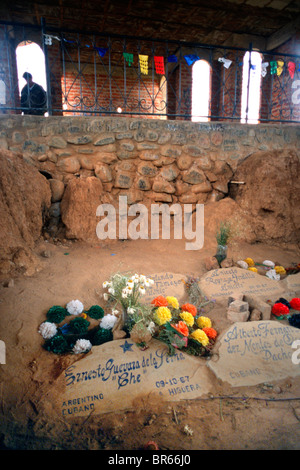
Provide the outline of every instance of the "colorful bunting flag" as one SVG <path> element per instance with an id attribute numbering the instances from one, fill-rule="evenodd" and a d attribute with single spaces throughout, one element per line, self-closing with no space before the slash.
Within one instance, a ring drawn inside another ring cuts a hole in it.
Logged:
<path id="1" fill-rule="evenodd" d="M 148 55 L 139 55 L 139 62 L 141 74 L 142 73 L 146 75 L 148 74 Z"/>
<path id="2" fill-rule="evenodd" d="M 109 48 L 100 48 L 95 46 L 94 49 L 95 47 L 95 49 L 98 53 L 100 57 L 104 57 L 108 49 Z"/>
<path id="3" fill-rule="evenodd" d="M 280 76 L 282 74 L 284 65 L 284 61 L 280 60 L 278 60 L 277 63 L 277 76 Z"/>
<path id="4" fill-rule="evenodd" d="M 276 74 L 277 70 L 277 62 L 275 61 L 270 61 L 270 73 L 271 75 Z"/>
<path id="5" fill-rule="evenodd" d="M 295 69 L 296 69 L 296 65 L 295 63 L 290 61 L 289 63 L 288 61 L 288 69 L 291 79 L 295 78 L 294 77 Z"/>
<path id="6" fill-rule="evenodd" d="M 191 54 L 187 54 L 189 55 L 184 55 L 184 57 L 188 66 L 192 65 L 195 62 L 199 60 L 199 57 L 197 55 Z"/>
<path id="7" fill-rule="evenodd" d="M 269 66 L 269 62 L 263 62 L 261 65 L 261 73 L 262 77 L 265 77 L 267 73 L 267 67 Z"/>
<path id="8" fill-rule="evenodd" d="M 228 59 L 221 57 L 223 58 L 219 58 L 218 61 L 223 63 L 224 67 L 227 69 L 229 68 L 232 63 L 232 61 Z"/>
<path id="9" fill-rule="evenodd" d="M 164 61 L 164 57 L 162 56 L 154 56 L 154 60 L 155 68 L 157 74 L 163 75 L 165 74 Z"/>
<path id="10" fill-rule="evenodd" d="M 169 63 L 177 63 L 178 61 L 178 59 L 176 55 L 169 55 L 167 59 Z"/>
<path id="11" fill-rule="evenodd" d="M 128 53 L 124 52 L 123 55 L 123 56 L 126 61 L 128 66 L 131 66 L 133 62 L 133 55 L 132 53 Z"/>

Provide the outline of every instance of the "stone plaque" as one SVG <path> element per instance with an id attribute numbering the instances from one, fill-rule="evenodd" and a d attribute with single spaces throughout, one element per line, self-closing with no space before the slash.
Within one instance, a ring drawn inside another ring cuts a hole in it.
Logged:
<path id="1" fill-rule="evenodd" d="M 270 296 L 283 293 L 285 289 L 280 285 L 279 281 L 273 280 L 254 272 L 236 267 L 232 267 L 213 270 L 204 275 L 199 282 L 199 285 L 205 296 L 218 300 L 219 299 L 226 298 L 233 294 L 255 295 L 266 299 Z"/>
<path id="2" fill-rule="evenodd" d="M 56 395 L 55 403 L 64 418 L 69 418 L 88 415 L 92 413 L 101 414 L 117 410 L 132 409 L 135 398 L 143 396 L 147 397 L 156 396 L 159 400 L 163 399 L 167 401 L 196 398 L 210 391 L 209 372 L 204 359 L 193 357 L 178 350 L 175 355 L 169 356 L 167 348 L 164 344 L 156 340 L 152 341 L 149 348 L 141 351 L 130 339 L 110 341 L 100 346 L 94 346 L 89 354 L 69 367 L 62 374 L 55 388 L 61 391 Z"/>
<path id="3" fill-rule="evenodd" d="M 159 295 L 166 296 L 172 296 L 176 297 L 180 301 L 184 299 L 185 293 L 185 286 L 184 282 L 186 277 L 185 275 L 167 272 L 162 272 L 149 275 L 150 278 L 154 280 L 154 285 L 146 288 L 146 293 L 143 297 L 143 301 L 148 303 L 152 301 L 156 297 Z"/>
<path id="4" fill-rule="evenodd" d="M 207 362 L 208 367 L 215 373 L 217 377 L 233 386 L 250 386 L 269 381 L 274 381 L 289 377 L 295 377 L 300 375 L 300 366 L 298 358 L 297 348 L 300 349 L 300 329 L 289 326 L 278 321 L 259 321 L 255 322 L 239 322 L 234 324 L 219 337 L 216 343 L 213 351 L 217 355 L 213 355 Z"/>

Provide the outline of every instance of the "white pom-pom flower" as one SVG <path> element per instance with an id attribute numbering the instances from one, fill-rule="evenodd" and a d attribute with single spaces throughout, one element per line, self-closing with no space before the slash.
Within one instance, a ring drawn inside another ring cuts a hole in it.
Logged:
<path id="1" fill-rule="evenodd" d="M 55 324 L 51 322 L 45 322 L 41 324 L 39 328 L 39 332 L 42 336 L 45 339 L 49 339 L 56 335 L 57 331 L 57 328 Z"/>
<path id="2" fill-rule="evenodd" d="M 264 260 L 262 264 L 267 267 L 272 268 L 276 267 L 275 266 L 275 263 L 269 260 Z"/>
<path id="3" fill-rule="evenodd" d="M 275 270 L 276 269 L 270 269 L 266 274 L 267 277 L 273 280 L 280 280 L 280 274 L 277 274 Z"/>
<path id="4" fill-rule="evenodd" d="M 85 339 L 78 339 L 75 344 L 73 348 L 73 352 L 76 354 L 87 352 L 92 348 L 92 345 L 90 341 Z"/>
<path id="5" fill-rule="evenodd" d="M 115 324 L 117 320 L 117 318 L 115 315 L 111 314 L 106 314 L 102 319 L 100 323 L 100 327 L 104 329 L 112 329 Z"/>
<path id="6" fill-rule="evenodd" d="M 244 269 L 248 269 L 248 265 L 247 262 L 243 261 L 244 260 L 240 260 L 236 263 L 240 268 Z"/>
<path id="7" fill-rule="evenodd" d="M 66 306 L 66 308 L 69 314 L 72 315 L 78 315 L 82 313 L 84 308 L 84 307 L 81 301 L 77 300 L 71 300 Z"/>

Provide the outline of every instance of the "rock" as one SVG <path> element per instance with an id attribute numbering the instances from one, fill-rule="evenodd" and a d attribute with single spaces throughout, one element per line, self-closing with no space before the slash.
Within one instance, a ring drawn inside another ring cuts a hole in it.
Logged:
<path id="1" fill-rule="evenodd" d="M 59 180 L 55 179 L 49 179 L 49 182 L 52 194 L 51 199 L 52 202 L 57 202 L 61 200 L 64 192 L 64 188 L 65 186 L 63 182 Z"/>
<path id="2" fill-rule="evenodd" d="M 245 181 L 244 185 L 231 185 L 230 195 L 247 214 L 251 217 L 256 238 L 258 242 L 277 243 L 288 242 L 299 243 L 300 239 L 300 162 L 296 150 L 281 150 L 256 152 L 239 164 L 234 175 L 234 180 Z"/>
<path id="3" fill-rule="evenodd" d="M 190 168 L 193 162 L 193 160 L 189 155 L 183 154 L 177 158 L 176 163 L 179 169 L 182 170 L 186 170 Z"/>
<path id="4" fill-rule="evenodd" d="M 109 165 L 108 165 L 104 163 L 97 163 L 95 167 L 95 175 L 103 182 L 111 182 L 113 178 L 111 169 L 110 169 Z"/>
<path id="5" fill-rule="evenodd" d="M 244 296 L 245 301 L 249 303 L 250 308 L 256 309 L 261 312 L 263 321 L 264 320 L 270 320 L 271 316 L 271 305 L 262 300 L 256 296 L 255 296 L 247 294 Z"/>
<path id="6" fill-rule="evenodd" d="M 72 144 L 79 145 L 87 144 L 92 142 L 92 140 L 91 136 L 87 135 L 81 135 L 79 136 L 73 136 L 67 137 L 67 142 Z"/>
<path id="7" fill-rule="evenodd" d="M 211 185 L 209 181 L 206 180 L 202 183 L 193 185 L 191 189 L 192 192 L 195 193 L 203 193 L 210 192 L 212 189 Z"/>
<path id="8" fill-rule="evenodd" d="M 101 181 L 96 177 L 87 177 L 89 178 L 79 179 L 77 178 L 70 180 L 65 190 L 61 204 L 61 218 L 66 228 L 66 238 L 92 242 L 100 241 L 98 240 L 96 232 L 97 223 L 100 221 L 96 214 L 97 207 L 102 203 L 101 199 L 103 191 L 103 187 Z"/>
<path id="9" fill-rule="evenodd" d="M 242 301 L 243 301 L 244 295 L 241 293 L 235 293 L 231 294 L 228 298 L 228 306 L 233 302 L 237 300 Z"/>
<path id="10" fill-rule="evenodd" d="M 79 160 L 75 157 L 67 157 L 59 160 L 56 165 L 57 165 L 57 168 L 61 171 L 69 173 L 75 173 L 79 171 L 80 169 L 80 165 Z"/>
<path id="11" fill-rule="evenodd" d="M 65 139 L 63 137 L 59 136 L 53 136 L 48 142 L 49 147 L 51 147 L 59 149 L 63 149 L 67 147 L 67 143 Z"/>
<path id="12" fill-rule="evenodd" d="M 160 174 L 165 180 L 170 182 L 175 180 L 178 176 L 179 172 L 179 170 L 176 165 L 172 164 L 173 165 L 169 165 L 161 170 Z"/>
<path id="13" fill-rule="evenodd" d="M 210 256 L 212 257 L 206 257 L 204 261 L 205 267 L 208 271 L 212 270 L 217 269 L 219 268 L 219 264 L 217 260 L 214 256 Z"/>
<path id="14" fill-rule="evenodd" d="M 140 175 L 145 176 L 151 177 L 156 176 L 158 170 L 157 169 L 152 163 L 148 162 L 142 162 L 138 165 L 137 170 Z"/>
<path id="15" fill-rule="evenodd" d="M 116 173 L 115 181 L 114 186 L 117 188 L 125 189 L 129 189 L 132 185 L 133 181 L 133 176 L 131 173 L 123 171 L 121 171 Z"/>
<path id="16" fill-rule="evenodd" d="M 161 177 L 156 177 L 153 183 L 152 187 L 153 191 L 160 193 L 162 192 L 165 193 L 171 194 L 175 193 L 175 188 L 172 184 Z"/>
<path id="17" fill-rule="evenodd" d="M 183 172 L 182 179 L 183 181 L 194 185 L 197 184 L 202 183 L 206 181 L 206 177 L 203 171 L 197 165 L 193 164 L 191 168 L 188 170 Z"/>
<path id="18" fill-rule="evenodd" d="M 19 268 L 28 275 L 33 274 L 38 266 L 38 262 L 37 257 L 33 254 L 33 250 L 35 243 L 41 235 L 44 221 L 51 203 L 51 192 L 48 180 L 34 167 L 24 161 L 22 157 L 6 150 L 0 150 L 0 215 L 1 219 L 0 242 L 0 260 L 1 272 L 8 274 L 15 269 L 19 270 Z M 16 255 L 15 261 L 18 261 L 22 256 L 23 260 L 22 266 L 13 262 Z M 21 250 L 20 254 L 20 258 L 15 254 Z"/>
<path id="19" fill-rule="evenodd" d="M 145 177 L 139 177 L 136 182 L 137 188 L 143 191 L 150 190 L 151 188 L 151 182 L 149 178 Z"/>
<path id="20" fill-rule="evenodd" d="M 245 311 L 240 311 L 232 310 L 230 306 L 227 310 L 227 319 L 234 323 L 237 322 L 247 322 L 247 321 L 249 317 L 249 310 Z"/>
<path id="21" fill-rule="evenodd" d="M 243 269 L 248 269 L 248 265 L 247 262 L 244 261 L 244 260 L 240 260 L 236 262 L 237 266 Z"/>
<path id="22" fill-rule="evenodd" d="M 249 311 L 249 304 L 246 302 L 238 299 L 231 302 L 229 306 L 230 310 L 238 312 L 245 312 Z"/>
<path id="23" fill-rule="evenodd" d="M 250 314 L 249 321 L 258 321 L 262 320 L 262 314 L 258 309 L 254 308 L 251 312 Z"/>
<path id="24" fill-rule="evenodd" d="M 10 288 L 14 287 L 14 279 L 10 279 L 6 281 L 4 281 L 3 286 L 3 287 Z"/>
<path id="25" fill-rule="evenodd" d="M 45 258 L 50 258 L 52 254 L 50 250 L 45 250 L 41 252 L 41 256 Z"/>
<path id="26" fill-rule="evenodd" d="M 61 211 L 60 207 L 60 203 L 58 202 L 51 204 L 50 208 L 49 209 L 49 216 L 52 218 L 56 218 L 60 217 Z"/>
<path id="27" fill-rule="evenodd" d="M 221 267 L 224 268 L 228 268 L 233 266 L 234 264 L 234 262 L 232 258 L 227 258 L 221 262 Z"/>

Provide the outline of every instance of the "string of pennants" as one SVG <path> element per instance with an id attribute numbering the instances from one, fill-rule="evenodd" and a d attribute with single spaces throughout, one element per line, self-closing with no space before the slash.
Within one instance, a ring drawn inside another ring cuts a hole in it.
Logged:
<path id="1" fill-rule="evenodd" d="M 262 62 L 261 67 L 261 73 L 262 77 L 266 77 L 268 67 L 270 67 L 270 74 L 279 76 L 284 72 L 285 62 L 282 60 L 274 60 L 269 62 Z M 160 75 L 165 75 L 165 56 L 154 56 L 154 64 L 156 73 Z M 140 70 L 143 75 L 148 75 L 148 63 L 149 57 L 148 55 L 138 54 Z M 188 54 L 183 56 L 188 66 L 192 65 L 201 58 L 195 54 Z M 134 54 L 132 53 L 123 52 L 123 57 L 129 67 L 134 63 Z M 290 60 L 287 64 L 287 69 L 292 80 L 296 70 L 296 63 Z M 92 46 L 92 47 L 96 51 L 102 59 L 106 54 L 109 48 L 104 48 Z M 217 59 L 219 60 L 227 70 L 232 65 L 232 61 L 223 57 Z M 50 45 L 52 44 L 52 38 L 62 41 L 58 36 L 45 35 L 45 44 Z M 170 55 L 166 58 L 168 63 L 174 63 L 178 62 L 178 57 L 175 55 Z M 73 41 L 63 38 L 64 41 L 70 43 L 77 43 Z M 256 65 L 252 64 L 251 68 L 254 72 L 256 69 Z M 300 72 L 300 63 L 298 66 L 297 72 Z M 85 45 L 85 47 L 91 47 L 90 45 Z"/>

